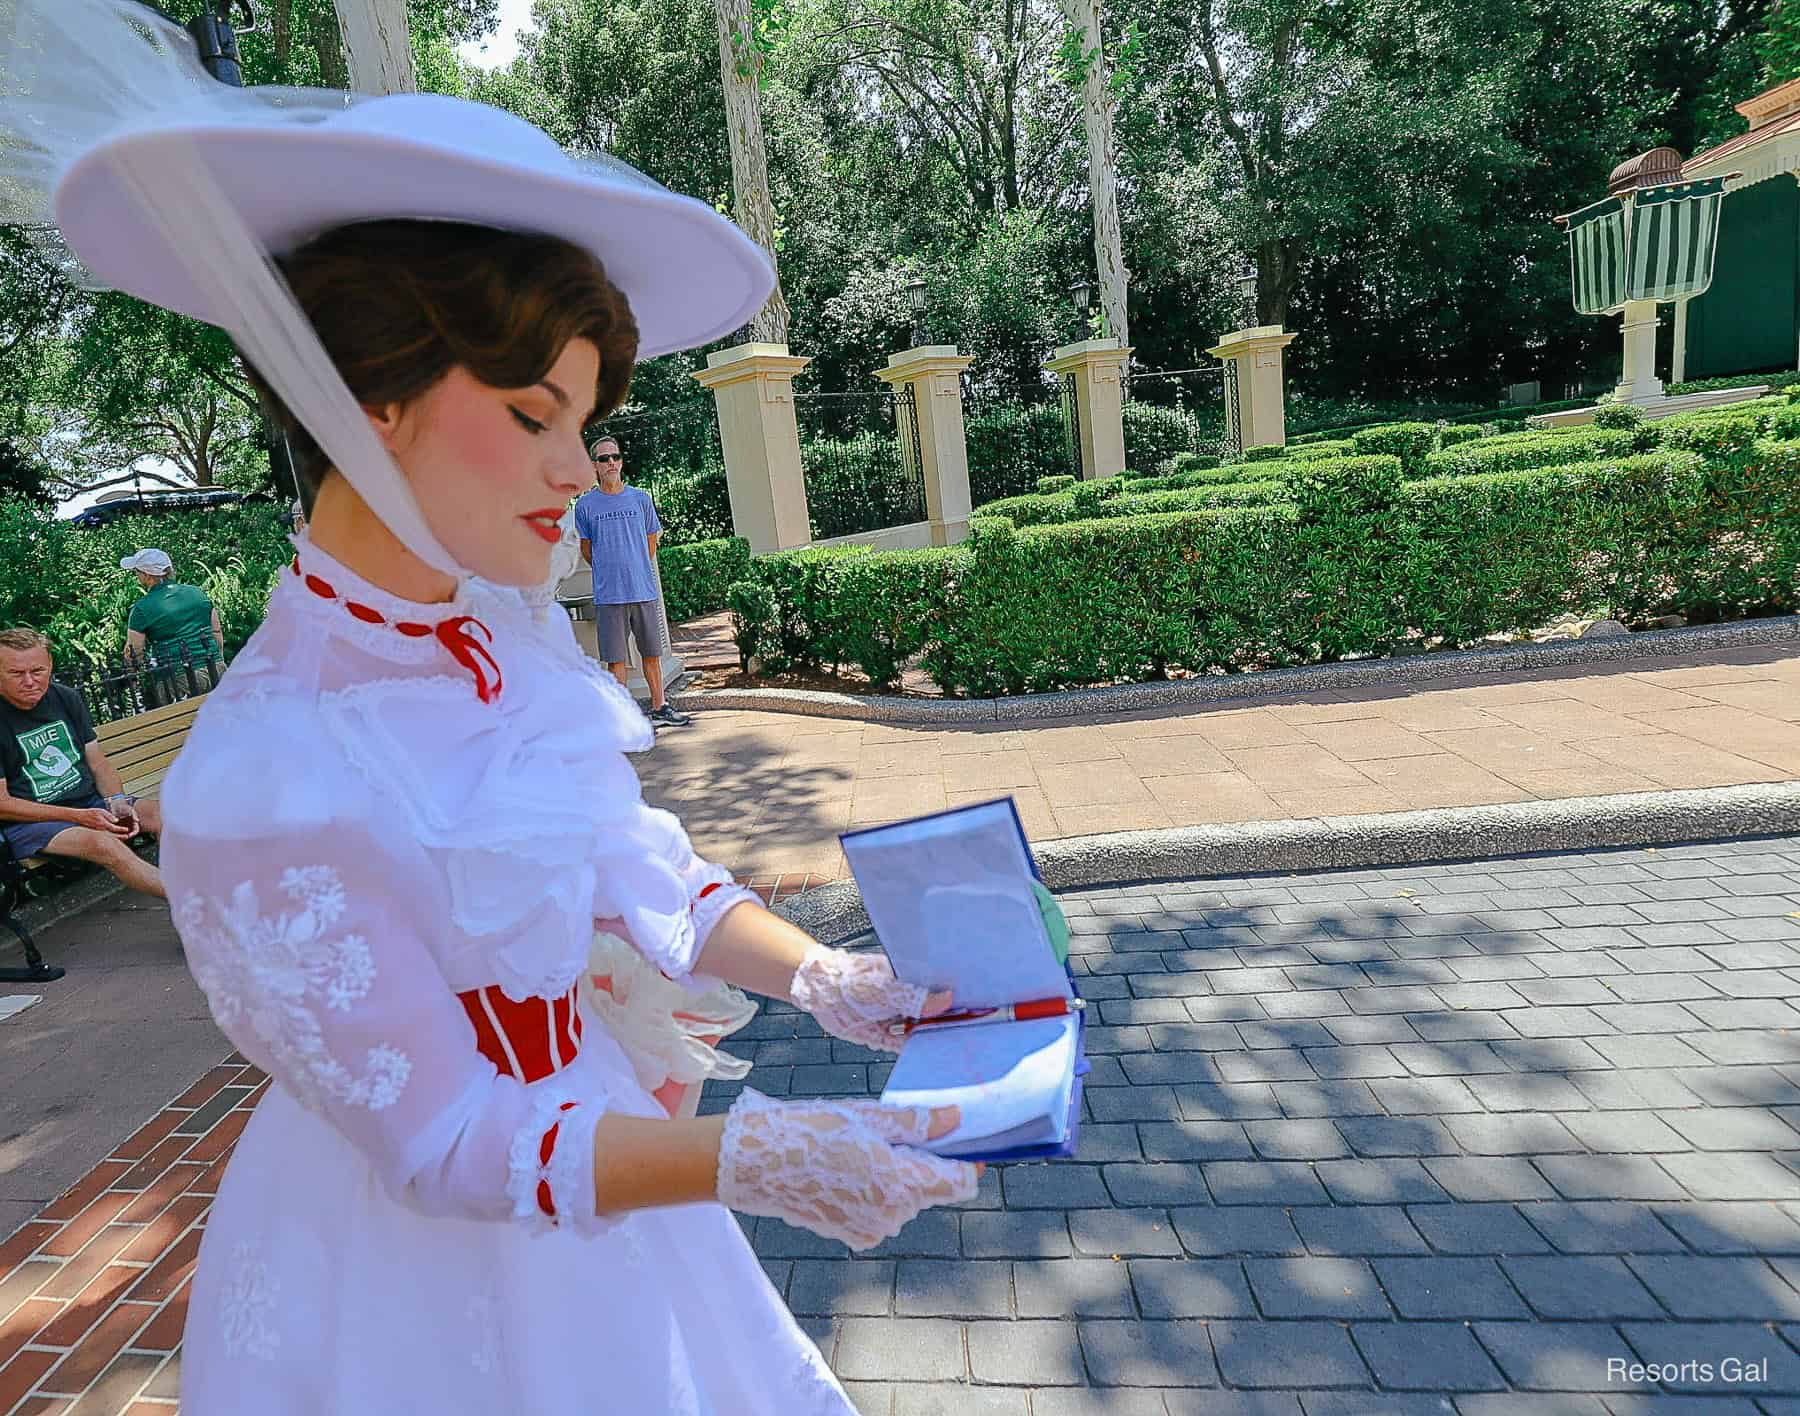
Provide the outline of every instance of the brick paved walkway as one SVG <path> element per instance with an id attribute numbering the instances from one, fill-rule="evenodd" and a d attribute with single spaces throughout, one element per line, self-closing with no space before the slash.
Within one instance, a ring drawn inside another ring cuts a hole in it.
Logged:
<path id="1" fill-rule="evenodd" d="M 649 796 L 681 814 L 701 851 L 747 875 L 800 871 L 829 878 L 845 873 L 836 835 L 843 830 L 1011 793 L 1034 841 L 1125 830 L 1459 806 L 1800 778 L 1800 654 L 1771 647 L 1677 659 L 1468 677 L 1429 688 L 1317 693 L 1151 713 L 1052 720 L 1042 726 L 933 728 L 736 711 L 704 712 L 691 729 L 667 731 L 637 762 Z"/>
<path id="2" fill-rule="evenodd" d="M 770 1272 L 869 1412 L 892 1416 L 1259 1413 L 1790 1413 L 1800 1404 L 1800 954 L 1800 839 L 1085 892 L 1065 897 L 1095 1018 L 1080 1161 L 990 1170 L 974 1204 L 924 1216 L 867 1258 L 769 1219 L 751 1231 Z M 774 1006 L 734 1041 L 756 1064 L 748 1083 L 779 1095 L 877 1091 L 886 1066 Z M 1718 1396 L 1700 1406 L 1649 1404 L 1654 1385 L 1608 1377 L 1610 1361 L 1713 1364 L 1712 1383 L 1676 1376 L 1664 1390 Z M 1768 1363 L 1766 1380 L 1728 1383 L 1725 1359 Z"/>

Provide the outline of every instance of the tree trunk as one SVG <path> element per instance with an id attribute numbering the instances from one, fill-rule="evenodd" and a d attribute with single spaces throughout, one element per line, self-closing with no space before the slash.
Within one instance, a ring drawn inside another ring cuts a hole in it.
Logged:
<path id="1" fill-rule="evenodd" d="M 286 79 L 292 44 L 292 0 L 277 0 L 271 9 L 271 39 L 277 72 Z"/>
<path id="2" fill-rule="evenodd" d="M 387 94 L 417 91 L 417 80 L 410 45 L 406 0 L 334 0 L 347 55 L 351 90 L 366 94 Z"/>
<path id="3" fill-rule="evenodd" d="M 318 57 L 321 87 L 343 89 L 349 86 L 348 70 L 345 63 L 344 52 L 336 18 L 330 10 L 322 7 L 313 11 L 309 17 L 308 39 Z"/>
<path id="4" fill-rule="evenodd" d="M 722 84 L 732 169 L 735 216 L 741 228 L 767 252 L 772 265 L 776 264 L 775 217 L 770 193 L 758 87 L 762 59 L 754 44 L 750 0 L 715 0 Z M 789 315 L 777 268 L 776 284 L 766 304 L 750 323 L 751 337 L 757 342 L 786 343 Z"/>
<path id="5" fill-rule="evenodd" d="M 1116 195 L 1112 119 L 1114 100 L 1103 45 L 1098 0 L 1062 0 L 1071 25 L 1080 32 L 1083 55 L 1083 107 L 1088 140 L 1090 184 L 1095 255 L 1101 306 L 1109 331 L 1123 345 L 1129 345 L 1127 306 L 1128 273 L 1124 261 Z"/>

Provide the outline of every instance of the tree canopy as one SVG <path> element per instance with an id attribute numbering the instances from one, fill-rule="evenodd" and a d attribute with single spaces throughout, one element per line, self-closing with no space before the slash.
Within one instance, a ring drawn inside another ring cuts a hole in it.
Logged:
<path id="1" fill-rule="evenodd" d="M 1188 368 L 1241 317 L 1235 283 L 1246 260 L 1258 271 L 1256 315 L 1299 332 L 1292 365 L 1298 386 L 1314 396 L 1487 399 L 1507 381 L 1570 381 L 1617 358 L 1616 328 L 1572 311 L 1562 239 L 1550 218 L 1593 199 L 1617 161 L 1662 142 L 1690 153 L 1742 130 L 1732 106 L 1767 83 L 1800 75 L 1800 13 L 1784 0 L 1141 0 L 1100 8 L 1131 336 L 1143 368 Z M 927 281 L 926 335 L 976 355 L 974 378 L 997 393 L 1031 386 L 1046 348 L 1088 334 L 1068 288 L 1095 275 L 1082 85 L 1093 57 L 1058 0 L 750 0 L 746 25 L 757 83 L 791 347 L 813 358 L 811 387 L 856 390 L 912 330 L 906 282 Z M 222 334 L 118 296 L 76 290 L 16 231 L 0 237 L 0 461 L 71 483 L 116 476 L 144 457 L 168 458 L 188 479 L 248 485 L 268 476 L 250 391 Z M 484 71 L 463 63 L 455 45 L 493 29 L 497 0 L 408 0 L 420 87 L 478 98 L 521 114 L 573 147 L 602 149 L 727 212 L 734 202 L 715 0 L 536 0 L 533 31 L 510 66 Z M 343 84 L 346 69 L 332 0 L 267 0 L 265 25 L 242 39 L 249 82 Z M 692 355 L 659 360 L 641 370 L 633 397 L 649 405 L 695 396 Z"/>

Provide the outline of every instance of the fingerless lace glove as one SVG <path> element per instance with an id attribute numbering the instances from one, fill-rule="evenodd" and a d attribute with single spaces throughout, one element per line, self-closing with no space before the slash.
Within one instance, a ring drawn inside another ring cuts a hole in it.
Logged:
<path id="1" fill-rule="evenodd" d="M 890 1034 L 889 1026 L 900 1019 L 918 1017 L 927 996 L 927 989 L 898 980 L 887 957 L 879 953 L 856 953 L 814 944 L 808 948 L 790 983 L 790 997 L 795 1004 L 812 1015 L 825 1030 L 838 1037 L 874 1049 L 897 1052 L 899 1040 Z"/>
<path id="2" fill-rule="evenodd" d="M 976 1193 L 978 1169 L 970 1163 L 944 1159 L 913 1147 L 927 1140 L 932 1114 L 925 1108 L 889 1108 L 872 1101 L 775 1101 L 746 1088 L 728 1111 L 720 1150 L 717 1191 L 720 1202 L 739 1212 L 778 1218 L 862 1250 L 892 1236 L 925 1207 L 969 1199 Z"/>

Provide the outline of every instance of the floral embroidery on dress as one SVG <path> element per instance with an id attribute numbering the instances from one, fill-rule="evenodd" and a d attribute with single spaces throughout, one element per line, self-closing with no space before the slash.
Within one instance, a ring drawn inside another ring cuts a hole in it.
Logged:
<path id="1" fill-rule="evenodd" d="M 270 1323 L 280 1286 L 270 1275 L 257 1245 L 246 1241 L 237 1243 L 231 1252 L 230 1265 L 220 1296 L 220 1317 L 224 1349 L 229 1357 L 247 1356 L 272 1361 L 279 1346 L 279 1335 Z"/>
<path id="2" fill-rule="evenodd" d="M 244 1020 L 268 1050 L 272 1073 L 304 1104 L 317 1111 L 330 1101 L 378 1111 L 393 1105 L 403 1093 L 413 1065 L 405 1052 L 384 1044 L 367 1049 L 358 1074 L 327 1050 L 316 1007 L 342 1013 L 371 991 L 377 970 L 368 942 L 356 933 L 327 938 L 346 907 L 345 891 L 336 870 L 325 865 L 284 869 L 278 887 L 295 908 L 263 915 L 254 882 L 244 881 L 222 902 L 191 895 L 181 900 L 177 922 L 183 935 L 201 945 L 188 949 L 192 969 L 221 1028 Z"/>

